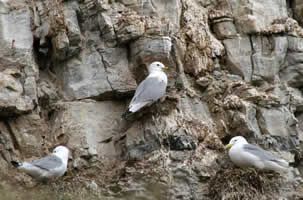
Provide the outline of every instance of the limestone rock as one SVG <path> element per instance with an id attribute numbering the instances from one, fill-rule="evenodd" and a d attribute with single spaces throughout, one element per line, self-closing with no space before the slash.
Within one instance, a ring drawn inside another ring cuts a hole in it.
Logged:
<path id="1" fill-rule="evenodd" d="M 143 124 L 139 122 L 137 122 L 133 124 L 132 125 L 125 133 L 127 135 L 125 143 L 125 147 L 122 150 L 122 156 L 127 159 L 132 160 L 141 160 L 148 154 L 156 150 L 159 150 L 161 145 L 159 137 L 156 131 L 152 130 L 150 122 Z M 116 146 L 118 145 L 120 146 L 119 142 Z"/>
<path id="2" fill-rule="evenodd" d="M 232 12 L 236 19 L 236 23 L 237 29 L 241 32 L 248 34 L 252 34 L 257 33 L 261 31 L 271 24 L 272 21 L 278 18 L 283 17 L 287 17 L 286 1 L 279 2 L 271 0 L 264 2 L 260 0 L 251 0 L 243 2 L 239 2 L 235 0 L 230 1 L 230 5 Z"/>
<path id="3" fill-rule="evenodd" d="M 30 97 L 30 99 L 34 102 L 32 103 L 37 104 L 38 99 L 36 98 L 38 97 L 37 90 L 36 80 L 35 77 L 30 77 L 26 78 L 25 82 L 23 88 L 24 86 L 24 92 L 26 96 Z"/>
<path id="4" fill-rule="evenodd" d="M 76 102 L 66 103 L 58 105 L 60 109 L 55 113 L 56 117 L 54 119 L 52 132 L 56 138 L 64 137 L 68 137 L 68 146 L 75 151 L 74 158 L 78 158 L 79 157 L 89 159 L 96 156 L 104 159 L 104 163 L 106 160 L 113 161 L 117 155 L 113 143 L 99 143 L 102 141 L 107 139 L 112 136 L 122 113 L 125 105 L 119 102 L 105 101 L 101 102 L 89 101 L 82 101 L 80 102 Z M 96 123 L 96 119 L 98 119 L 98 123 Z"/>
<path id="5" fill-rule="evenodd" d="M 125 6 L 134 10 L 140 15 L 143 16 L 151 16 L 160 20 L 158 21 L 167 21 L 166 25 L 170 27 L 162 27 L 164 28 L 168 28 L 170 32 L 175 32 L 179 29 L 180 23 L 182 4 L 180 0 L 174 1 L 176 0 L 169 0 L 164 2 L 160 0 L 154 0 L 156 1 L 149 0 L 145 1 L 145 0 L 132 1 L 126 0 L 121 0 L 121 1 Z M 163 29 L 162 28 L 162 33 L 167 30 Z"/>
<path id="6" fill-rule="evenodd" d="M 221 20 L 213 24 L 213 28 L 215 33 L 219 40 L 220 39 L 228 39 L 236 37 L 237 33 L 235 26 L 232 20 L 228 19 L 230 20 L 224 20 L 226 21 Z"/>
<path id="7" fill-rule="evenodd" d="M 173 62 L 171 53 L 172 49 L 172 42 L 170 37 L 164 37 L 152 37 L 142 38 L 132 43 L 131 43 L 130 47 L 131 51 L 131 57 L 134 63 L 143 64 L 149 65 L 152 62 L 156 60 L 160 61 L 164 63 L 171 63 Z"/>
<path id="8" fill-rule="evenodd" d="M 1 31 L 2 29 L 1 41 L 4 42 L 9 43 L 7 44 L 11 45 L 13 40 L 14 42 L 14 47 L 18 49 L 32 49 L 33 41 L 33 35 L 31 30 L 30 17 L 30 10 L 25 4 L 17 6 L 20 8 L 12 11 L 10 11 L 10 6 L 3 2 L 0 5 L 0 9 L 2 10 L 1 15 Z"/>
<path id="9" fill-rule="evenodd" d="M 102 14 L 98 15 L 98 22 L 99 28 L 101 32 L 102 36 L 105 40 L 105 41 L 113 43 L 113 47 L 116 43 L 116 35 L 114 30 L 113 23 L 111 18 L 108 14 L 104 13 L 100 13 Z"/>
<path id="10" fill-rule="evenodd" d="M 114 23 L 114 28 L 118 42 L 120 43 L 124 43 L 128 42 L 132 40 L 136 40 L 137 39 L 143 35 L 145 31 L 145 22 L 140 16 L 132 14 L 133 13 L 123 13 L 123 14 L 119 20 L 115 25 Z"/>
<path id="11" fill-rule="evenodd" d="M 133 76 L 130 72 L 128 65 L 127 58 L 127 52 L 125 48 L 108 48 L 102 53 L 102 58 L 106 72 L 107 76 L 107 79 L 113 91 L 116 95 L 122 95 L 127 94 L 135 90 L 137 85 Z M 119 59 L 116 58 L 121 58 Z"/>
<path id="12" fill-rule="evenodd" d="M 297 88 L 299 88 L 303 86 L 303 80 L 302 82 L 303 75 L 302 77 L 303 71 L 303 63 L 301 64 L 300 64 L 289 66 L 283 69 L 280 73 L 281 79 L 282 81 L 286 81 L 290 86 Z"/>
<path id="13" fill-rule="evenodd" d="M 294 123 L 296 123 L 288 109 L 281 107 L 283 108 L 277 109 L 273 109 L 259 108 L 258 111 L 257 117 L 260 128 L 263 134 L 265 133 L 272 136 L 286 137 L 290 134 L 288 133 L 290 126 Z"/>
<path id="14" fill-rule="evenodd" d="M 69 40 L 65 32 L 59 32 L 57 36 L 55 36 L 52 40 L 52 45 L 54 49 L 54 55 L 57 59 L 62 60 L 66 59 L 68 54 L 69 42 Z"/>
<path id="15" fill-rule="evenodd" d="M 109 48 L 103 51 L 98 52 L 82 51 L 79 58 L 72 58 L 67 63 L 63 63 L 55 69 L 61 77 L 62 82 L 61 82 L 64 94 L 66 99 L 82 99 L 90 97 L 104 99 L 114 95 L 125 95 L 131 93 L 136 88 L 136 84 L 128 68 L 127 55 L 125 48 Z M 118 57 L 113 57 L 114 55 Z"/>
<path id="16" fill-rule="evenodd" d="M 259 81 L 261 80 L 274 81 L 278 75 L 278 73 L 285 59 L 287 50 L 288 43 L 287 38 L 282 36 L 283 37 L 252 37 L 252 49 L 254 53 L 252 55 L 253 68 L 252 81 Z"/>
<path id="17" fill-rule="evenodd" d="M 303 7 L 303 3 L 300 1 L 295 1 L 295 3 L 291 1 L 290 2 L 290 6 L 289 4 L 290 9 L 295 9 L 293 10 L 294 14 L 293 12 L 295 18 L 296 18 L 302 27 L 303 21 L 303 15 L 302 11 Z"/>
<path id="18" fill-rule="evenodd" d="M 281 80 L 287 82 L 290 86 L 298 88 L 302 86 L 302 69 L 303 65 L 302 55 L 301 57 L 303 50 L 303 41 L 301 38 L 293 37 L 288 37 L 288 50 L 286 60 L 283 66 L 280 71 L 280 76 Z"/>
<path id="19" fill-rule="evenodd" d="M 188 73 L 192 74 L 196 76 L 203 70 L 208 71 L 213 71 L 215 67 L 214 61 L 216 57 L 224 56 L 224 46 L 211 34 L 209 30 L 208 19 L 208 14 L 207 10 L 200 6 L 200 2 L 192 1 L 186 0 L 188 1 L 183 1 L 183 20 L 184 24 L 181 30 L 184 38 L 181 44 L 183 44 L 184 54 L 184 71 Z M 202 29 L 199 27 L 204 27 Z"/>
<path id="20" fill-rule="evenodd" d="M 244 36 L 246 37 L 240 37 L 232 39 L 227 39 L 223 41 L 226 50 L 227 58 L 227 66 L 231 71 L 233 73 L 242 76 L 242 77 L 245 81 L 249 81 L 251 80 L 252 72 L 252 62 L 251 60 L 252 48 L 250 40 L 248 36 Z"/>
<path id="21" fill-rule="evenodd" d="M 79 12 L 79 6 L 75 1 L 72 1 L 64 3 L 64 11 L 65 23 L 67 30 L 67 36 L 69 41 L 68 56 L 69 57 L 73 56 L 79 53 L 81 49 L 82 40 L 81 37 L 81 33 L 78 21 L 77 12 Z"/>
<path id="22" fill-rule="evenodd" d="M 51 136 L 49 132 L 48 126 L 44 120 L 40 118 L 40 116 L 36 114 L 30 114 L 26 115 L 23 115 L 17 118 L 12 120 L 8 123 L 13 135 L 16 140 L 16 144 L 15 145 L 19 151 L 23 153 L 25 155 L 31 156 L 35 155 L 36 156 L 41 155 L 41 152 L 43 152 L 44 148 L 47 148 L 49 144 L 46 141 L 51 139 Z"/>
<path id="23" fill-rule="evenodd" d="M 255 136 L 253 137 L 261 136 L 261 133 L 257 119 L 257 111 L 253 104 L 248 103 L 244 102 L 246 103 L 243 103 L 243 107 L 242 112 L 236 111 L 232 112 L 228 112 L 230 123 L 229 125 L 234 136 L 243 134 L 248 137 Z"/>
<path id="24" fill-rule="evenodd" d="M 294 37 L 290 36 L 291 37 L 287 37 L 288 41 L 288 48 L 290 52 L 303 52 L 303 38 Z"/>
<path id="25" fill-rule="evenodd" d="M 106 73 L 102 59 L 98 52 L 94 52 L 92 53 L 88 51 L 85 51 L 80 54 L 80 60 L 76 58 L 71 59 L 66 63 L 64 65 L 57 68 L 56 69 L 59 75 L 61 76 L 63 92 L 66 99 L 82 99 L 90 97 L 98 97 L 107 93 L 111 92 L 112 90 L 109 83 L 107 79 Z"/>
<path id="26" fill-rule="evenodd" d="M 2 111 L 0 114 L 3 117 L 22 114 L 26 113 L 32 110 L 34 107 L 32 100 L 27 96 L 23 96 L 23 88 L 20 82 L 13 77 L 13 76 L 2 73 L 0 73 L 0 107 Z"/>

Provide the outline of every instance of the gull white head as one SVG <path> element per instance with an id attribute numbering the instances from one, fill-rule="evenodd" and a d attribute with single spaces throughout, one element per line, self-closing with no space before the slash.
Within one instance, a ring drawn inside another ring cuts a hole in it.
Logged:
<path id="1" fill-rule="evenodd" d="M 242 136 L 235 136 L 237 137 L 233 137 L 230 141 L 229 144 L 228 144 L 224 147 L 227 149 L 232 147 L 233 145 L 238 144 L 248 144 L 247 140 Z"/>
<path id="2" fill-rule="evenodd" d="M 157 61 L 152 63 L 146 68 L 148 68 L 148 72 L 150 73 L 158 71 L 161 72 L 163 72 L 163 69 L 165 72 L 168 68 L 164 66 L 165 65 L 160 62 Z"/>
<path id="3" fill-rule="evenodd" d="M 69 153 L 69 149 L 64 146 L 58 146 L 53 150 L 53 154 L 54 154 L 59 157 L 65 161 L 69 160 L 68 159 Z"/>

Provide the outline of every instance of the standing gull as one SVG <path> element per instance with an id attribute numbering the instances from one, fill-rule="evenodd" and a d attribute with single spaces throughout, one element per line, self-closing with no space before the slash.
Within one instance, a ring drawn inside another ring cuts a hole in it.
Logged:
<path id="1" fill-rule="evenodd" d="M 163 70 L 167 70 L 168 68 L 164 66 L 161 62 L 153 62 L 148 66 L 148 70 L 149 74 L 139 85 L 136 90 L 135 94 L 130 103 L 127 110 L 122 116 L 125 117 L 129 114 L 134 113 L 141 109 L 143 107 L 147 105 L 151 104 L 159 99 L 165 94 L 167 85 L 167 77 Z"/>
<path id="2" fill-rule="evenodd" d="M 50 179 L 62 176 L 66 172 L 68 159 L 69 151 L 66 147 L 63 146 L 59 146 L 55 148 L 51 154 L 38 160 L 36 160 L 29 162 L 23 162 L 11 161 L 11 164 L 15 167 L 26 173 L 36 179 L 40 181 L 44 181 Z"/>
<path id="3" fill-rule="evenodd" d="M 259 169 L 279 171 L 282 171 L 287 170 L 288 166 L 289 166 L 288 162 L 264 150 L 257 146 L 248 143 L 244 137 L 240 136 L 236 136 L 231 139 L 228 145 L 224 146 L 228 149 L 229 147 L 230 149 L 228 153 L 230 158 L 233 163 L 239 167 L 243 168 L 248 167 L 253 167 Z"/>

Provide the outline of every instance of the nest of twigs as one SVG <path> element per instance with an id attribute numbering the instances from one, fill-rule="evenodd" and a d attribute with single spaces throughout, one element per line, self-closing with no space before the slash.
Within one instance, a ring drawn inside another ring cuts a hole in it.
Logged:
<path id="1" fill-rule="evenodd" d="M 214 177 L 210 180 L 209 187 L 209 194 L 211 199 L 218 200 L 224 199 L 225 200 L 254 200 L 271 199 L 275 199 L 273 194 L 278 194 L 281 183 L 281 177 L 279 173 L 273 172 L 268 172 L 260 171 L 253 169 L 243 169 L 237 168 L 235 169 L 230 169 L 222 170 L 218 171 Z"/>

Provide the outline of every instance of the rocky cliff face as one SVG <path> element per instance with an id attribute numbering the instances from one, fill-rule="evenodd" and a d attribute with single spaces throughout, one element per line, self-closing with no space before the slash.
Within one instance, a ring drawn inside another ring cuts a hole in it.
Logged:
<path id="1" fill-rule="evenodd" d="M 0 187 L 12 191 L 11 185 L 17 185 L 21 192 L 34 183 L 29 177 L 11 168 L 9 162 L 13 159 L 32 159 L 43 156 L 59 144 L 66 144 L 72 151 L 67 175 L 55 184 L 33 187 L 32 191 L 55 191 L 55 195 L 76 195 L 80 199 L 87 199 L 87 193 L 96 198 L 111 199 L 233 199 L 231 191 L 225 190 L 220 193 L 212 188 L 221 182 L 233 180 L 226 172 L 237 175 L 237 171 L 229 161 L 222 147 L 233 136 L 240 135 L 296 164 L 289 172 L 271 183 L 277 190 L 263 189 L 244 194 L 243 198 L 252 199 L 298 199 L 303 197 L 300 172 L 303 172 L 302 158 L 303 104 L 303 30 L 300 25 L 303 21 L 303 4 L 298 0 L 249 0 L 245 1 L 233 0 L 33 0 L 1 0 L 0 5 L 0 70 L 0 172 L 1 182 Z M 145 110 L 131 121 L 124 121 L 121 117 L 137 85 L 147 75 L 146 66 L 157 59 L 169 67 L 169 84 L 165 98 Z M 253 172 L 243 172 L 238 177 L 251 177 Z M 246 180 L 246 189 L 253 188 L 254 184 Z M 21 197 L 11 192 L 12 200 Z M 265 184 L 264 178 L 256 184 Z"/>

